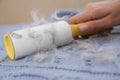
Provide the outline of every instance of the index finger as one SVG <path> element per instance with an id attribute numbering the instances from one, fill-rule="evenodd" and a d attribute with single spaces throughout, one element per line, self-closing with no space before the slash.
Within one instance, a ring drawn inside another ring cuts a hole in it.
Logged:
<path id="1" fill-rule="evenodd" d="M 89 21 L 94 20 L 101 18 L 102 18 L 108 15 L 108 11 L 107 13 L 105 9 L 103 12 L 103 9 L 98 8 L 100 9 L 87 10 L 83 11 L 83 12 L 78 14 L 74 16 L 69 19 L 69 23 L 74 24 L 81 23 Z"/>

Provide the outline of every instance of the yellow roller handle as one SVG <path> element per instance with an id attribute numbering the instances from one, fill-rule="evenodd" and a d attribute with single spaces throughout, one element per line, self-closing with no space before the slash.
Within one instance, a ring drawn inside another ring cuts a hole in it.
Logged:
<path id="1" fill-rule="evenodd" d="M 72 33 L 72 36 L 75 38 L 79 36 L 79 35 L 83 36 L 87 36 L 93 34 L 91 33 L 82 32 L 80 29 L 81 24 L 82 25 L 82 23 L 80 24 L 70 24 L 70 25 Z"/>

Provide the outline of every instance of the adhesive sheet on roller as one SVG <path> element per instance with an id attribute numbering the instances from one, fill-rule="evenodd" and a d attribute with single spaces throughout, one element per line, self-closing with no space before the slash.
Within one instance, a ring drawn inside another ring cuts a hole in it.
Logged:
<path id="1" fill-rule="evenodd" d="M 73 39 L 72 34 L 72 30 L 71 32 L 70 26 L 67 22 L 63 21 L 59 21 L 57 22 L 47 24 L 34 27 L 24 29 L 16 31 L 10 32 L 6 34 L 5 33 L 4 40 L 4 41 L 7 53 L 10 59 L 13 60 L 26 56 L 39 51 L 46 51 L 52 49 L 55 45 L 56 47 L 71 43 Z"/>

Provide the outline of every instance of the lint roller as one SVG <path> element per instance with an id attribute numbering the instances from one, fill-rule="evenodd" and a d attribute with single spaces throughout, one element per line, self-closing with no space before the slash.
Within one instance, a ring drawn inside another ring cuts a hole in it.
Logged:
<path id="1" fill-rule="evenodd" d="M 79 28 L 81 24 L 71 25 L 64 21 L 60 21 L 56 22 L 47 24 L 34 27 L 24 29 L 11 32 L 6 33 L 4 36 L 4 40 L 5 48 L 10 59 L 13 60 L 21 58 L 31 54 L 35 53 L 39 51 L 44 51 L 52 49 L 52 46 L 55 45 L 57 47 L 65 45 L 71 43 L 74 37 L 76 37 L 80 35 L 87 35 L 87 33 L 82 33 Z"/>

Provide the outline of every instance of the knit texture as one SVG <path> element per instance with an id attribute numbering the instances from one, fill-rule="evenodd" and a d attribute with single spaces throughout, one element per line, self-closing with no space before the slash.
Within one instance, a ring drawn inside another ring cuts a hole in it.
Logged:
<path id="1" fill-rule="evenodd" d="M 106 33 L 101 35 L 97 35 L 93 36 L 88 39 L 83 39 L 81 38 L 77 40 L 74 40 L 71 44 L 67 45 L 57 48 L 53 48 L 53 50 L 39 53 L 39 52 L 29 56 L 13 61 L 10 60 L 7 56 L 7 54 L 4 47 L 3 40 L 3 36 L 6 32 L 10 31 L 9 32 L 20 29 L 25 28 L 31 26 L 31 24 L 29 23 L 22 23 L 24 24 L 12 25 L 1 25 L 0 28 L 0 80 L 119 80 L 120 78 L 120 34 L 110 34 Z M 39 20 L 39 24 L 36 25 L 40 25 L 48 23 L 57 21 L 62 20 L 68 21 L 69 17 L 78 13 L 82 11 L 83 10 L 75 10 L 72 9 L 68 10 L 59 10 L 54 13 L 48 18 Z M 34 44 L 33 47 L 35 46 Z"/>

